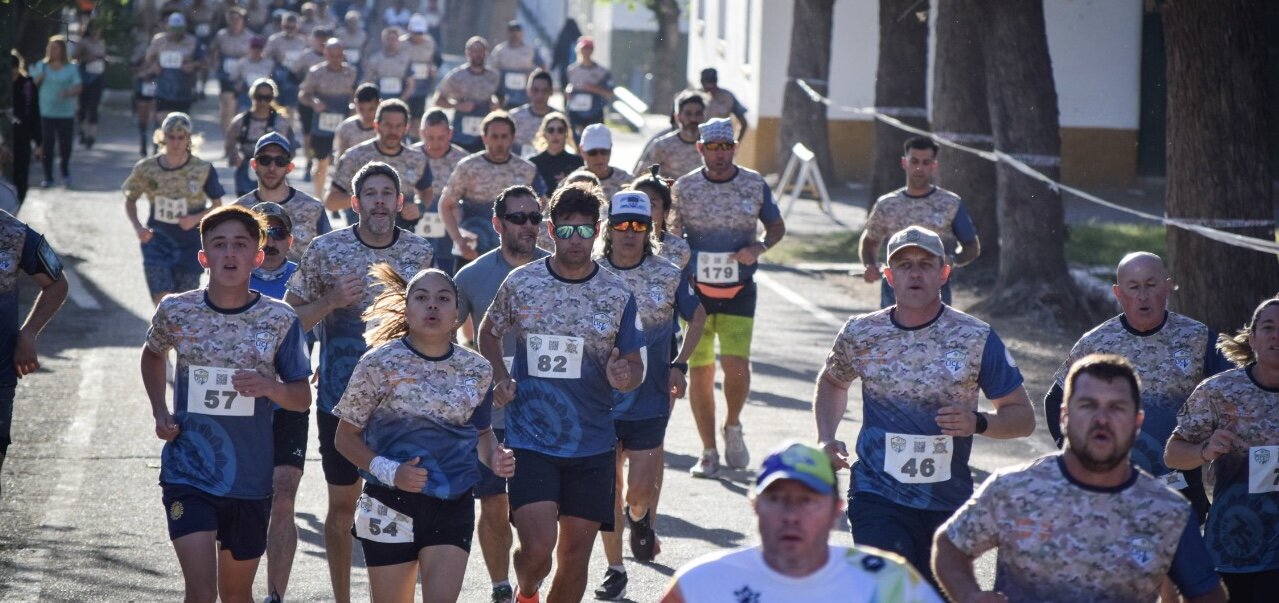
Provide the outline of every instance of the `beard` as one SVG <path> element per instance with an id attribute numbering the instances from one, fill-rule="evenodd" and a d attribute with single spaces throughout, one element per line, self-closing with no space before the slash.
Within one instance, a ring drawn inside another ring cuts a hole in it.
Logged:
<path id="1" fill-rule="evenodd" d="M 1090 431 L 1081 435 L 1067 433 L 1068 448 L 1084 468 L 1091 472 L 1100 473 L 1109 471 L 1124 463 L 1129 461 L 1129 453 L 1133 443 L 1132 437 L 1125 441 L 1119 439 L 1118 433 L 1108 432 L 1115 447 L 1110 454 L 1105 455 L 1091 448 L 1090 436 L 1094 432 Z"/>

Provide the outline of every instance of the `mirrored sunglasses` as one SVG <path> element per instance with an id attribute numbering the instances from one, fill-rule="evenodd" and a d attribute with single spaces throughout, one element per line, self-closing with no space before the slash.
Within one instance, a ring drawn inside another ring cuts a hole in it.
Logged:
<path id="1" fill-rule="evenodd" d="M 630 220 L 631 221 L 613 222 L 610 223 L 611 228 L 615 231 L 622 232 L 632 231 L 641 233 L 648 232 L 650 228 L 650 224 L 642 221 Z"/>
<path id="2" fill-rule="evenodd" d="M 595 224 L 586 224 L 582 225 L 568 225 L 556 226 L 554 230 L 557 238 L 564 240 L 571 239 L 576 231 L 579 237 L 583 239 L 589 239 L 596 236 L 597 230 Z"/>

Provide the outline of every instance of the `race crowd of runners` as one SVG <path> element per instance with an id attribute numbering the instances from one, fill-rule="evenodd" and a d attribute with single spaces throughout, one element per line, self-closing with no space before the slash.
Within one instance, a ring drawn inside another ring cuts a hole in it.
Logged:
<path id="1" fill-rule="evenodd" d="M 627 597 L 624 549 L 645 563 L 661 553 L 658 520 L 667 422 L 686 394 L 703 448 L 690 474 L 709 479 L 753 466 L 741 415 L 749 395 L 759 260 L 786 235 L 782 214 L 764 177 L 734 161 L 747 113 L 709 68 L 671 103 L 671 129 L 653 138 L 631 171 L 611 164 L 612 132 L 604 122 L 613 84 L 584 36 L 559 80 L 516 21 L 496 46 L 478 35 L 467 40 L 463 65 L 443 71 L 436 2 L 170 2 L 136 29 L 134 106 L 141 158 L 121 187 L 155 309 L 141 355 L 141 375 L 163 446 L 160 495 L 188 601 L 249 601 L 261 558 L 266 556 L 266 601 L 285 600 L 298 537 L 293 512 L 309 438 L 317 436 L 328 499 L 323 542 L 335 600 L 349 601 L 353 546 L 361 546 L 374 601 L 456 601 L 475 539 L 492 583 L 491 601 L 570 601 Z M 814 427 L 765 455 L 750 493 L 762 544 L 704 558 L 678 571 L 665 593 L 631 594 L 640 600 L 693 601 L 1141 601 L 1268 601 L 1279 588 L 1279 299 L 1264 300 L 1239 333 L 1221 335 L 1165 306 L 1174 287 L 1162 258 L 1136 249 L 1117 265 L 1113 293 L 1123 312 L 1085 334 L 1062 362 L 1038 420 L 1013 356 L 990 325 L 949 305 L 950 272 L 980 255 L 980 239 L 959 196 L 934 185 L 939 149 L 929 138 L 912 138 L 903 149 L 904 186 L 873 204 L 858 250 L 867 282 L 881 286 L 882 310 L 850 318 L 835 337 L 813 393 Z M 58 255 L 38 232 L 4 212 L 0 216 L 0 462 L 8 445 L 16 379 L 37 369 L 36 337 L 68 294 Z M 73 50 L 60 35 L 28 70 L 45 122 L 34 145 L 50 185 L 55 147 L 67 185 L 72 132 L 94 145 L 104 52 L 91 24 Z M 1024 439 L 1042 419 L 1062 451 L 999 471 L 975 488 L 969 462 L 975 437 Z M 215 87 L 225 157 L 200 157 L 190 107 Z M 860 380 L 862 406 L 852 447 L 839 438 L 851 387 Z M 983 592 L 974 577 L 974 559 L 997 548 L 995 591 Z M 21 327 L 16 303 L 20 271 L 42 289 Z M 828 545 L 829 532 L 846 513 L 856 547 Z M 586 575 L 597 536 L 609 565 L 604 576 Z M 233 183 L 220 182 L 214 160 L 234 169 Z M 845 497 L 836 475 L 851 470 Z M 725 407 L 717 420 L 717 374 Z"/>

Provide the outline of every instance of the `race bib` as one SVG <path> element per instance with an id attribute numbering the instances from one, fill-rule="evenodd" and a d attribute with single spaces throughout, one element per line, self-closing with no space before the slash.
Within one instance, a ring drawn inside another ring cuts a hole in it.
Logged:
<path id="1" fill-rule="evenodd" d="M 224 416 L 254 416 L 255 399 L 239 394 L 232 385 L 232 378 L 237 369 L 193 365 L 188 367 L 187 413 Z"/>
<path id="2" fill-rule="evenodd" d="M 1249 449 L 1249 494 L 1265 494 L 1279 491 L 1279 446 L 1254 446 Z"/>
<path id="3" fill-rule="evenodd" d="M 411 64 L 412 75 L 414 79 L 423 80 L 430 78 L 430 67 L 429 63 L 416 62 Z"/>
<path id="4" fill-rule="evenodd" d="M 99 75 L 105 72 L 105 61 L 98 59 L 100 60 L 93 60 L 86 64 L 85 69 L 86 73 L 94 75 Z"/>
<path id="5" fill-rule="evenodd" d="M 285 65 L 291 68 L 292 66 L 302 54 L 302 50 L 290 50 L 284 52 L 284 61 Z"/>
<path id="6" fill-rule="evenodd" d="M 162 68 L 171 69 L 176 69 L 181 67 L 183 62 L 181 51 L 171 51 L 163 51 L 159 53 L 159 63 Z"/>
<path id="7" fill-rule="evenodd" d="M 739 263 L 731 257 L 734 253 L 722 253 L 698 252 L 697 263 L 697 281 L 708 284 L 737 284 L 739 280 Z"/>
<path id="8" fill-rule="evenodd" d="M 155 96 L 157 89 L 157 82 L 153 80 L 151 81 L 146 81 L 141 84 L 140 91 L 140 95 L 146 97 L 151 97 Z"/>
<path id="9" fill-rule="evenodd" d="M 480 136 L 482 133 L 482 126 L 483 118 L 476 116 L 463 116 L 462 121 L 462 134 L 469 136 Z"/>
<path id="10" fill-rule="evenodd" d="M 556 379 L 580 379 L 584 347 L 584 339 L 580 337 L 568 336 L 532 334 L 526 338 L 526 353 L 529 376 Z"/>
<path id="11" fill-rule="evenodd" d="M 382 77 L 379 81 L 379 90 L 385 95 L 398 95 L 402 90 L 402 83 L 399 77 Z"/>
<path id="12" fill-rule="evenodd" d="M 413 519 L 387 506 L 364 492 L 357 503 L 357 510 L 355 520 L 356 535 L 361 539 L 384 543 L 413 543 Z"/>
<path id="13" fill-rule="evenodd" d="M 568 110 L 574 112 L 590 112 L 593 106 L 593 96 L 589 93 L 574 93 L 570 98 L 568 105 Z"/>
<path id="14" fill-rule="evenodd" d="M 195 32 L 197 37 L 207 37 L 210 32 L 210 25 L 203 23 L 196 25 Z"/>
<path id="15" fill-rule="evenodd" d="M 348 63 L 355 64 L 359 62 L 360 58 L 360 49 L 344 49 L 344 55 L 345 59 Z"/>
<path id="16" fill-rule="evenodd" d="M 224 57 L 222 60 L 222 71 L 228 74 L 232 73 L 236 64 L 239 59 L 234 57 Z"/>
<path id="17" fill-rule="evenodd" d="M 421 215 L 416 228 L 417 234 L 425 238 L 440 238 L 445 236 L 446 232 L 442 218 L 440 213 L 436 211 L 428 212 L 424 211 Z"/>
<path id="18" fill-rule="evenodd" d="M 156 221 L 171 224 L 178 224 L 181 217 L 187 215 L 187 200 L 183 198 L 157 197 L 153 203 L 153 215 Z"/>
<path id="19" fill-rule="evenodd" d="M 951 476 L 951 460 L 953 453 L 953 437 L 943 435 L 921 435 L 885 433 L 885 462 L 883 470 L 901 483 L 912 484 L 934 483 L 948 481 Z"/>
<path id="20" fill-rule="evenodd" d="M 504 85 L 507 90 L 521 90 L 525 88 L 527 78 L 527 74 L 522 72 L 507 72 L 504 77 Z"/>
<path id="21" fill-rule="evenodd" d="M 1179 471 L 1172 471 L 1168 473 L 1157 477 L 1159 481 L 1168 487 L 1174 490 L 1181 490 L 1188 487 L 1188 483 L 1183 473 Z"/>
<path id="22" fill-rule="evenodd" d="M 339 113 L 325 112 L 319 115 L 317 123 L 317 129 L 328 132 L 334 132 L 345 118 L 343 114 Z"/>

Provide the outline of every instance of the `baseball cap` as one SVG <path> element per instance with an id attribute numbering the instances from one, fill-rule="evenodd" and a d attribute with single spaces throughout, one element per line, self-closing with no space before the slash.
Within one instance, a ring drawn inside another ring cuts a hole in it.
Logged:
<path id="1" fill-rule="evenodd" d="M 700 74 L 700 81 L 717 81 L 718 77 L 718 73 L 716 68 L 704 68 Z"/>
<path id="2" fill-rule="evenodd" d="M 522 24 L 517 20 L 512 20 L 507 23 L 507 31 L 516 30 L 522 30 L 523 28 Z"/>
<path id="3" fill-rule="evenodd" d="M 583 36 L 578 39 L 577 46 L 579 48 L 594 48 L 594 42 L 592 37 L 588 36 Z"/>
<path id="4" fill-rule="evenodd" d="M 887 246 L 887 259 L 891 259 L 894 254 L 903 249 L 910 247 L 917 247 L 933 255 L 944 258 L 946 256 L 943 243 L 939 235 L 934 231 L 918 226 L 911 226 L 892 235 Z"/>
<path id="5" fill-rule="evenodd" d="M 609 218 L 611 222 L 641 221 L 651 224 L 652 219 L 651 204 L 650 200 L 646 194 L 639 191 L 628 190 L 615 193 L 611 200 Z"/>
<path id="6" fill-rule="evenodd" d="M 283 207 L 275 202 L 259 202 L 252 207 L 252 211 L 266 218 L 276 218 L 282 223 L 286 231 L 291 233 L 292 229 L 292 224 L 291 219 Z"/>
<path id="7" fill-rule="evenodd" d="M 584 129 L 581 138 L 580 148 L 583 152 L 601 149 L 611 149 L 613 145 L 612 141 L 611 132 L 608 127 L 603 124 L 591 124 Z"/>
<path id="8" fill-rule="evenodd" d="M 419 14 L 415 14 L 410 17 L 408 24 L 408 31 L 411 33 L 425 33 L 427 30 L 427 22 L 425 17 Z"/>
<path id="9" fill-rule="evenodd" d="M 175 12 L 169 15 L 167 22 L 168 27 L 173 28 L 184 28 L 186 25 L 186 20 L 184 16 L 181 12 Z"/>
<path id="10" fill-rule="evenodd" d="M 819 494 L 831 494 L 835 492 L 836 482 L 834 470 L 828 456 L 821 450 L 792 440 L 784 443 L 772 452 L 764 459 L 753 491 L 757 496 L 776 480 L 789 479 L 798 481 Z"/>
<path id="11" fill-rule="evenodd" d="M 182 131 L 189 133 L 193 133 L 193 125 L 190 117 L 186 113 L 178 112 L 170 112 L 164 119 L 161 124 L 161 128 L 162 132 Z"/>
<path id="12" fill-rule="evenodd" d="M 253 48 L 264 48 L 266 41 L 262 36 L 252 36 L 249 41 L 249 46 Z"/>
<path id="13" fill-rule="evenodd" d="M 727 118 L 713 118 L 699 125 L 699 141 L 704 143 L 711 142 L 735 142 L 733 127 L 731 120 Z"/>
<path id="14" fill-rule="evenodd" d="M 285 153 L 291 157 L 293 153 L 292 146 L 288 139 L 277 132 L 270 132 L 260 137 L 256 143 L 254 153 L 255 155 L 261 152 L 267 147 L 273 145 L 279 146 Z"/>

